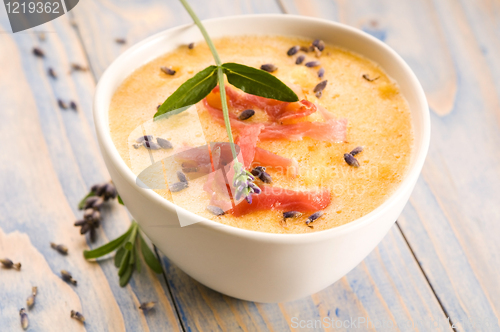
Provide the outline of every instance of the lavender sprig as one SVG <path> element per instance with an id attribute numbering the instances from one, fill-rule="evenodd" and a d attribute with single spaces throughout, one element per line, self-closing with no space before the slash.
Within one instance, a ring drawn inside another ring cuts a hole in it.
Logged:
<path id="1" fill-rule="evenodd" d="M 256 185 L 254 184 L 255 178 L 249 171 L 245 170 L 242 164 L 237 161 L 234 166 L 235 173 L 233 179 L 233 186 L 235 189 L 235 201 L 239 201 L 243 196 L 250 205 L 252 202 L 252 195 L 255 194 L 257 195 L 261 193 L 261 189 Z"/>

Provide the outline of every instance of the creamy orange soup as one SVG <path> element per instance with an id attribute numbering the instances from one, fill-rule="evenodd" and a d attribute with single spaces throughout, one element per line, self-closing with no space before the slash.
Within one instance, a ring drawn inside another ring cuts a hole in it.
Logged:
<path id="1" fill-rule="evenodd" d="M 377 64 L 343 49 L 327 45 L 319 58 L 312 52 L 299 52 L 292 56 L 287 56 L 287 50 L 294 45 L 310 46 L 311 41 L 295 38 L 276 36 L 246 36 L 235 38 L 225 38 L 214 41 L 223 62 L 235 62 L 258 68 L 263 64 L 272 63 L 279 69 L 272 73 L 293 89 L 299 97 L 320 105 L 337 118 L 344 118 L 348 120 L 346 141 L 338 143 L 327 142 L 304 138 L 300 141 L 279 140 L 258 142 L 257 146 L 284 157 L 296 159 L 299 166 L 299 174 L 295 177 L 269 170 L 273 180 L 273 186 L 298 190 L 329 189 L 332 199 L 323 216 L 307 226 L 305 221 L 309 215 L 283 221 L 283 211 L 272 210 L 255 212 L 236 218 L 230 214 L 216 216 L 206 210 L 209 200 L 208 196 L 203 190 L 203 178 L 191 181 L 188 189 L 173 193 L 168 189 L 154 189 L 158 194 L 200 215 L 220 223 L 251 230 L 275 233 L 303 233 L 319 231 L 345 224 L 365 215 L 384 202 L 399 185 L 405 175 L 412 156 L 413 139 L 412 122 L 407 102 L 400 93 L 397 84 L 391 80 Z M 186 131 L 186 127 L 170 128 L 172 134 L 170 138 L 175 149 L 154 151 L 143 149 L 131 149 L 132 139 L 143 134 L 156 134 L 146 131 L 158 106 L 184 82 L 199 71 L 215 62 L 206 44 L 201 42 L 191 49 L 183 46 L 148 63 L 131 74 L 115 92 L 110 106 L 109 119 L 112 139 L 122 158 L 135 174 L 146 167 L 151 153 L 156 161 L 174 154 L 182 149 L 206 142 L 228 142 L 225 128 L 213 120 L 200 102 L 190 115 L 177 114 L 178 121 L 191 121 L 196 114 L 199 118 L 198 130 Z M 358 169 L 348 165 L 344 159 L 344 154 L 361 145 L 364 151 L 355 156 L 361 165 Z M 320 99 L 316 97 L 312 89 L 324 78 L 329 81 Z M 321 114 L 317 112 L 299 121 L 321 121 Z M 255 116 L 247 121 L 261 122 L 266 117 L 257 110 Z M 315 60 L 321 61 L 320 67 L 308 68 L 303 63 Z M 170 67 L 177 72 L 173 75 L 167 75 L 159 69 L 163 66 Z M 307 58 L 300 66 L 294 62 L 301 53 Z M 324 70 L 324 77 L 319 79 L 317 72 L 321 66 Z"/>

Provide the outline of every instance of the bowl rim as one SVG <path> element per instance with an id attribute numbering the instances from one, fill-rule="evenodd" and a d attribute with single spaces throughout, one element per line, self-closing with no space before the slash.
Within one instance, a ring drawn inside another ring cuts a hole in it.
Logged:
<path id="1" fill-rule="evenodd" d="M 112 76 L 112 69 L 129 56 L 148 44 L 153 43 L 163 35 L 193 27 L 194 23 L 181 25 L 163 30 L 137 43 L 120 55 L 110 64 L 101 77 L 96 87 L 93 106 L 93 114 L 96 132 L 100 140 L 101 153 L 108 155 L 119 173 L 145 197 L 172 210 L 179 209 L 191 217 L 199 220 L 199 222 L 185 227 L 204 227 L 219 232 L 230 234 L 237 237 L 248 238 L 262 242 L 283 243 L 309 243 L 315 241 L 325 240 L 355 231 L 372 223 L 393 207 L 397 202 L 398 196 L 404 194 L 405 190 L 412 189 L 419 175 L 427 155 L 430 142 L 430 116 L 426 97 L 422 87 L 415 74 L 406 62 L 391 47 L 374 37 L 363 31 L 345 24 L 319 18 L 286 14 L 252 14 L 250 15 L 236 15 L 210 19 L 202 21 L 207 25 L 207 30 L 210 30 L 210 24 L 222 24 L 226 21 L 259 19 L 288 20 L 300 21 L 302 23 L 313 22 L 327 24 L 344 33 L 353 33 L 369 40 L 378 47 L 385 49 L 404 70 L 416 95 L 422 106 L 419 113 L 422 117 L 422 133 L 419 143 L 421 147 L 417 155 L 415 151 L 407 173 L 402 181 L 393 193 L 380 205 L 365 215 L 345 224 L 328 229 L 309 233 L 290 234 L 272 233 L 250 230 L 224 224 L 205 218 L 178 206 L 151 190 L 137 187 L 135 179 L 136 177 L 119 154 L 112 140 L 107 121 L 109 106 L 104 103 L 103 86 L 116 80 Z"/>

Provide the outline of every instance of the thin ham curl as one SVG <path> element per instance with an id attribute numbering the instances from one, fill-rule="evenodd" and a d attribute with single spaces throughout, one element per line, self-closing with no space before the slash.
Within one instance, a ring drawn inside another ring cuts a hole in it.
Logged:
<path id="1" fill-rule="evenodd" d="M 267 113 L 271 122 L 281 122 L 287 120 L 304 117 L 316 112 L 317 108 L 316 105 L 306 100 L 291 103 L 289 102 L 284 102 L 276 100 L 239 92 L 227 85 L 225 88 L 230 108 L 233 110 L 242 111 L 248 109 L 259 109 Z M 218 93 L 221 89 L 217 86 L 213 91 L 213 93 Z"/>
<path id="2" fill-rule="evenodd" d="M 282 139 L 294 141 L 298 141 L 306 137 L 321 141 L 335 142 L 342 142 L 346 139 L 347 119 L 337 119 L 331 118 L 323 122 L 303 122 L 292 124 L 283 125 L 275 123 L 266 123 L 259 136 L 260 141 Z M 203 102 L 204 106 L 215 121 L 224 126 L 224 121 L 222 111 L 209 105 L 205 98 Z M 239 132 L 249 125 L 237 119 L 234 114 L 230 113 L 230 121 L 232 129 Z"/>

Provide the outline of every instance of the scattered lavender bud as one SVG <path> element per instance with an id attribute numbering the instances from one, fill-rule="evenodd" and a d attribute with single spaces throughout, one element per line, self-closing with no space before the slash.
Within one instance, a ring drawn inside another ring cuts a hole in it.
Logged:
<path id="1" fill-rule="evenodd" d="M 45 58 L 45 53 L 39 48 L 38 47 L 34 47 L 32 51 L 35 56 L 43 58 L 44 56 Z"/>
<path id="2" fill-rule="evenodd" d="M 344 155 L 344 159 L 348 165 L 355 167 L 360 167 L 360 165 L 357 159 L 350 154 L 349 153 L 345 153 Z"/>
<path id="3" fill-rule="evenodd" d="M 158 111 L 161 106 L 161 104 L 158 104 L 156 108 Z"/>
<path id="4" fill-rule="evenodd" d="M 61 276 L 64 281 L 69 282 L 76 286 L 77 285 L 77 281 L 72 277 L 71 273 L 65 270 L 61 270 Z"/>
<path id="5" fill-rule="evenodd" d="M 100 196 L 102 193 L 103 192 L 99 193 L 101 189 L 105 184 L 106 183 L 98 183 L 100 184 L 96 184 L 92 185 L 91 190 L 94 193 L 98 196 Z"/>
<path id="6" fill-rule="evenodd" d="M 172 149 L 173 147 L 172 143 L 169 141 L 165 139 L 161 138 L 158 137 L 156 140 L 160 147 L 164 149 Z"/>
<path id="7" fill-rule="evenodd" d="M 58 100 L 58 106 L 62 109 L 67 109 L 68 107 L 68 105 L 63 100 L 59 99 Z"/>
<path id="8" fill-rule="evenodd" d="M 251 174 L 255 176 L 261 180 L 263 182 L 268 184 L 272 182 L 272 178 L 266 171 L 265 173 L 266 168 L 262 166 L 258 166 L 253 169 L 252 168 Z"/>
<path id="9" fill-rule="evenodd" d="M 101 219 L 101 215 L 99 211 L 98 210 L 94 210 L 90 218 L 93 221 L 99 221 Z"/>
<path id="10" fill-rule="evenodd" d="M 57 244 L 51 242 L 50 244 L 52 248 L 59 252 L 60 253 L 64 255 L 67 255 L 68 251 L 68 249 L 65 245 L 61 244 L 57 245 Z"/>
<path id="11" fill-rule="evenodd" d="M 90 224 L 89 223 L 85 221 L 85 222 L 82 226 L 80 230 L 80 234 L 82 234 L 82 235 L 87 233 L 91 228 Z M 76 222 L 75 225 L 76 227 Z"/>
<path id="12" fill-rule="evenodd" d="M 359 146 L 357 147 L 350 152 L 350 155 L 354 156 L 359 153 L 363 151 L 363 147 L 361 146 Z"/>
<path id="13" fill-rule="evenodd" d="M 75 319 L 81 322 L 81 323 L 85 323 L 85 318 L 82 314 L 77 311 L 71 310 L 70 316 Z"/>
<path id="14" fill-rule="evenodd" d="M 315 95 L 318 99 L 322 97 L 322 91 L 319 91 L 315 93 Z"/>
<path id="15" fill-rule="evenodd" d="M 142 145 L 148 149 L 153 150 L 157 150 L 161 149 L 161 146 L 154 142 L 146 141 L 144 141 Z"/>
<path id="16" fill-rule="evenodd" d="M 88 222 L 85 220 L 79 220 L 75 222 L 74 225 L 75 226 L 82 226 Z"/>
<path id="17" fill-rule="evenodd" d="M 265 183 L 270 184 L 272 181 L 272 177 L 267 172 L 263 172 L 259 177 L 260 180 Z"/>
<path id="18" fill-rule="evenodd" d="M 305 66 L 310 68 L 319 66 L 320 64 L 320 62 L 316 60 L 312 61 L 310 61 L 305 64 Z"/>
<path id="19" fill-rule="evenodd" d="M 104 201 L 105 200 L 101 197 L 97 196 L 92 196 L 90 197 L 86 198 L 84 208 L 85 210 L 89 208 L 97 209 L 100 208 L 100 207 Z"/>
<path id="20" fill-rule="evenodd" d="M 188 49 L 193 49 L 195 45 L 194 42 L 192 42 L 188 44 Z"/>
<path id="21" fill-rule="evenodd" d="M 188 180 L 185 174 L 181 171 L 177 171 L 177 178 L 178 178 L 180 182 L 184 182 L 187 183 L 188 181 Z"/>
<path id="22" fill-rule="evenodd" d="M 273 72 L 277 70 L 278 68 L 273 64 L 265 64 L 261 65 L 260 69 L 268 72 Z"/>
<path id="23" fill-rule="evenodd" d="M 21 263 L 13 263 L 10 259 L 6 258 L 2 259 L 0 259 L 0 262 L 4 268 L 10 269 L 13 268 L 19 271 L 21 268 Z"/>
<path id="24" fill-rule="evenodd" d="M 168 67 L 164 66 L 163 66 L 159 68 L 161 69 L 161 71 L 168 75 L 172 75 L 171 76 L 175 74 L 176 72 L 176 71 Z"/>
<path id="25" fill-rule="evenodd" d="M 320 68 L 318 71 L 318 73 L 317 73 L 319 78 L 323 78 L 325 72 L 324 68 Z"/>
<path id="26" fill-rule="evenodd" d="M 262 166 L 256 166 L 253 170 L 252 168 L 251 174 L 255 176 L 255 177 L 259 177 L 264 171 L 265 173 L 266 168 Z"/>
<path id="27" fill-rule="evenodd" d="M 88 208 L 84 210 L 84 214 L 83 215 L 84 219 L 92 219 L 93 217 L 94 211 L 96 211 L 92 208 Z"/>
<path id="28" fill-rule="evenodd" d="M 322 81 L 316 85 L 313 91 L 316 93 L 317 92 L 322 92 L 325 88 L 328 82 L 328 80 L 324 80 Z"/>
<path id="29" fill-rule="evenodd" d="M 148 311 L 152 309 L 155 305 L 155 302 L 144 302 L 146 303 L 142 303 L 139 307 L 139 309 L 140 309 L 144 311 Z"/>
<path id="30" fill-rule="evenodd" d="M 0 263 L 2 264 L 4 268 L 12 268 L 14 263 L 9 259 L 7 258 L 3 258 L 5 259 L 0 259 Z"/>
<path id="31" fill-rule="evenodd" d="M 115 187 L 112 183 L 107 183 L 104 188 L 104 193 L 103 193 L 105 201 L 109 199 L 113 199 L 116 198 L 117 194 L 117 191 Z"/>
<path id="32" fill-rule="evenodd" d="M 87 68 L 79 64 L 73 63 L 71 65 L 71 71 L 87 71 Z"/>
<path id="33" fill-rule="evenodd" d="M 25 308 L 21 308 L 19 314 L 20 314 L 21 324 L 22 327 L 25 331 L 28 328 L 29 324 L 28 316 L 26 312 Z"/>
<path id="34" fill-rule="evenodd" d="M 308 217 L 307 221 L 306 219 L 306 224 L 309 225 L 309 223 L 310 223 L 316 220 L 321 217 L 324 213 L 323 211 L 319 211 L 315 213 Z"/>
<path id="35" fill-rule="evenodd" d="M 217 216 L 220 216 L 225 214 L 225 212 L 219 207 L 211 205 L 208 205 L 206 209 L 213 214 Z"/>
<path id="36" fill-rule="evenodd" d="M 300 50 L 300 46 L 295 46 L 291 47 L 287 52 L 287 55 L 290 56 L 294 55 Z"/>
<path id="37" fill-rule="evenodd" d="M 77 108 L 77 107 L 76 103 L 73 101 L 71 101 L 69 106 L 70 106 L 71 109 L 75 111 L 79 110 Z"/>
<path id="38" fill-rule="evenodd" d="M 303 55 L 299 55 L 297 58 L 295 63 L 298 65 L 302 64 L 305 59 L 305 56 Z"/>
<path id="39" fill-rule="evenodd" d="M 293 218 L 297 218 L 303 215 L 301 214 L 303 213 L 296 211 L 288 211 L 283 213 L 283 217 L 284 219 Z"/>
<path id="40" fill-rule="evenodd" d="M 126 42 L 127 41 L 123 38 L 116 38 L 115 41 L 117 44 L 125 44 Z"/>
<path id="41" fill-rule="evenodd" d="M 370 82 L 372 82 L 380 78 L 379 76 L 375 78 L 371 79 L 368 75 L 369 74 L 363 74 L 362 77 L 366 80 Z"/>
<path id="42" fill-rule="evenodd" d="M 184 168 L 181 170 L 185 173 L 194 173 L 198 172 L 198 168 L 196 167 L 186 167 L 188 168 Z"/>
<path id="43" fill-rule="evenodd" d="M 307 53 L 307 51 L 308 53 L 310 49 L 308 48 L 310 47 L 305 46 L 301 46 L 300 49 L 302 51 Z"/>
<path id="44" fill-rule="evenodd" d="M 315 46 L 318 50 L 322 52 L 324 50 L 325 46 L 324 42 L 321 40 L 317 39 L 313 41 L 312 45 Z"/>
<path id="45" fill-rule="evenodd" d="M 48 68 L 48 75 L 53 78 L 56 79 L 57 79 L 57 75 L 53 68 L 49 67 L 51 68 Z"/>
<path id="46" fill-rule="evenodd" d="M 252 109 L 247 109 L 240 113 L 240 115 L 238 117 L 239 120 L 246 120 L 252 117 L 255 113 L 256 112 Z"/>
<path id="47" fill-rule="evenodd" d="M 153 135 L 145 135 L 138 137 L 136 140 L 137 143 L 143 143 L 145 141 L 152 141 L 153 139 Z"/>
<path id="48" fill-rule="evenodd" d="M 171 192 L 178 192 L 188 187 L 188 183 L 186 182 L 179 182 L 172 184 L 169 188 Z"/>
<path id="49" fill-rule="evenodd" d="M 35 286 L 33 287 L 32 288 L 32 293 L 27 299 L 26 301 L 28 309 L 32 308 L 35 302 L 35 298 L 37 294 L 37 287 Z"/>

